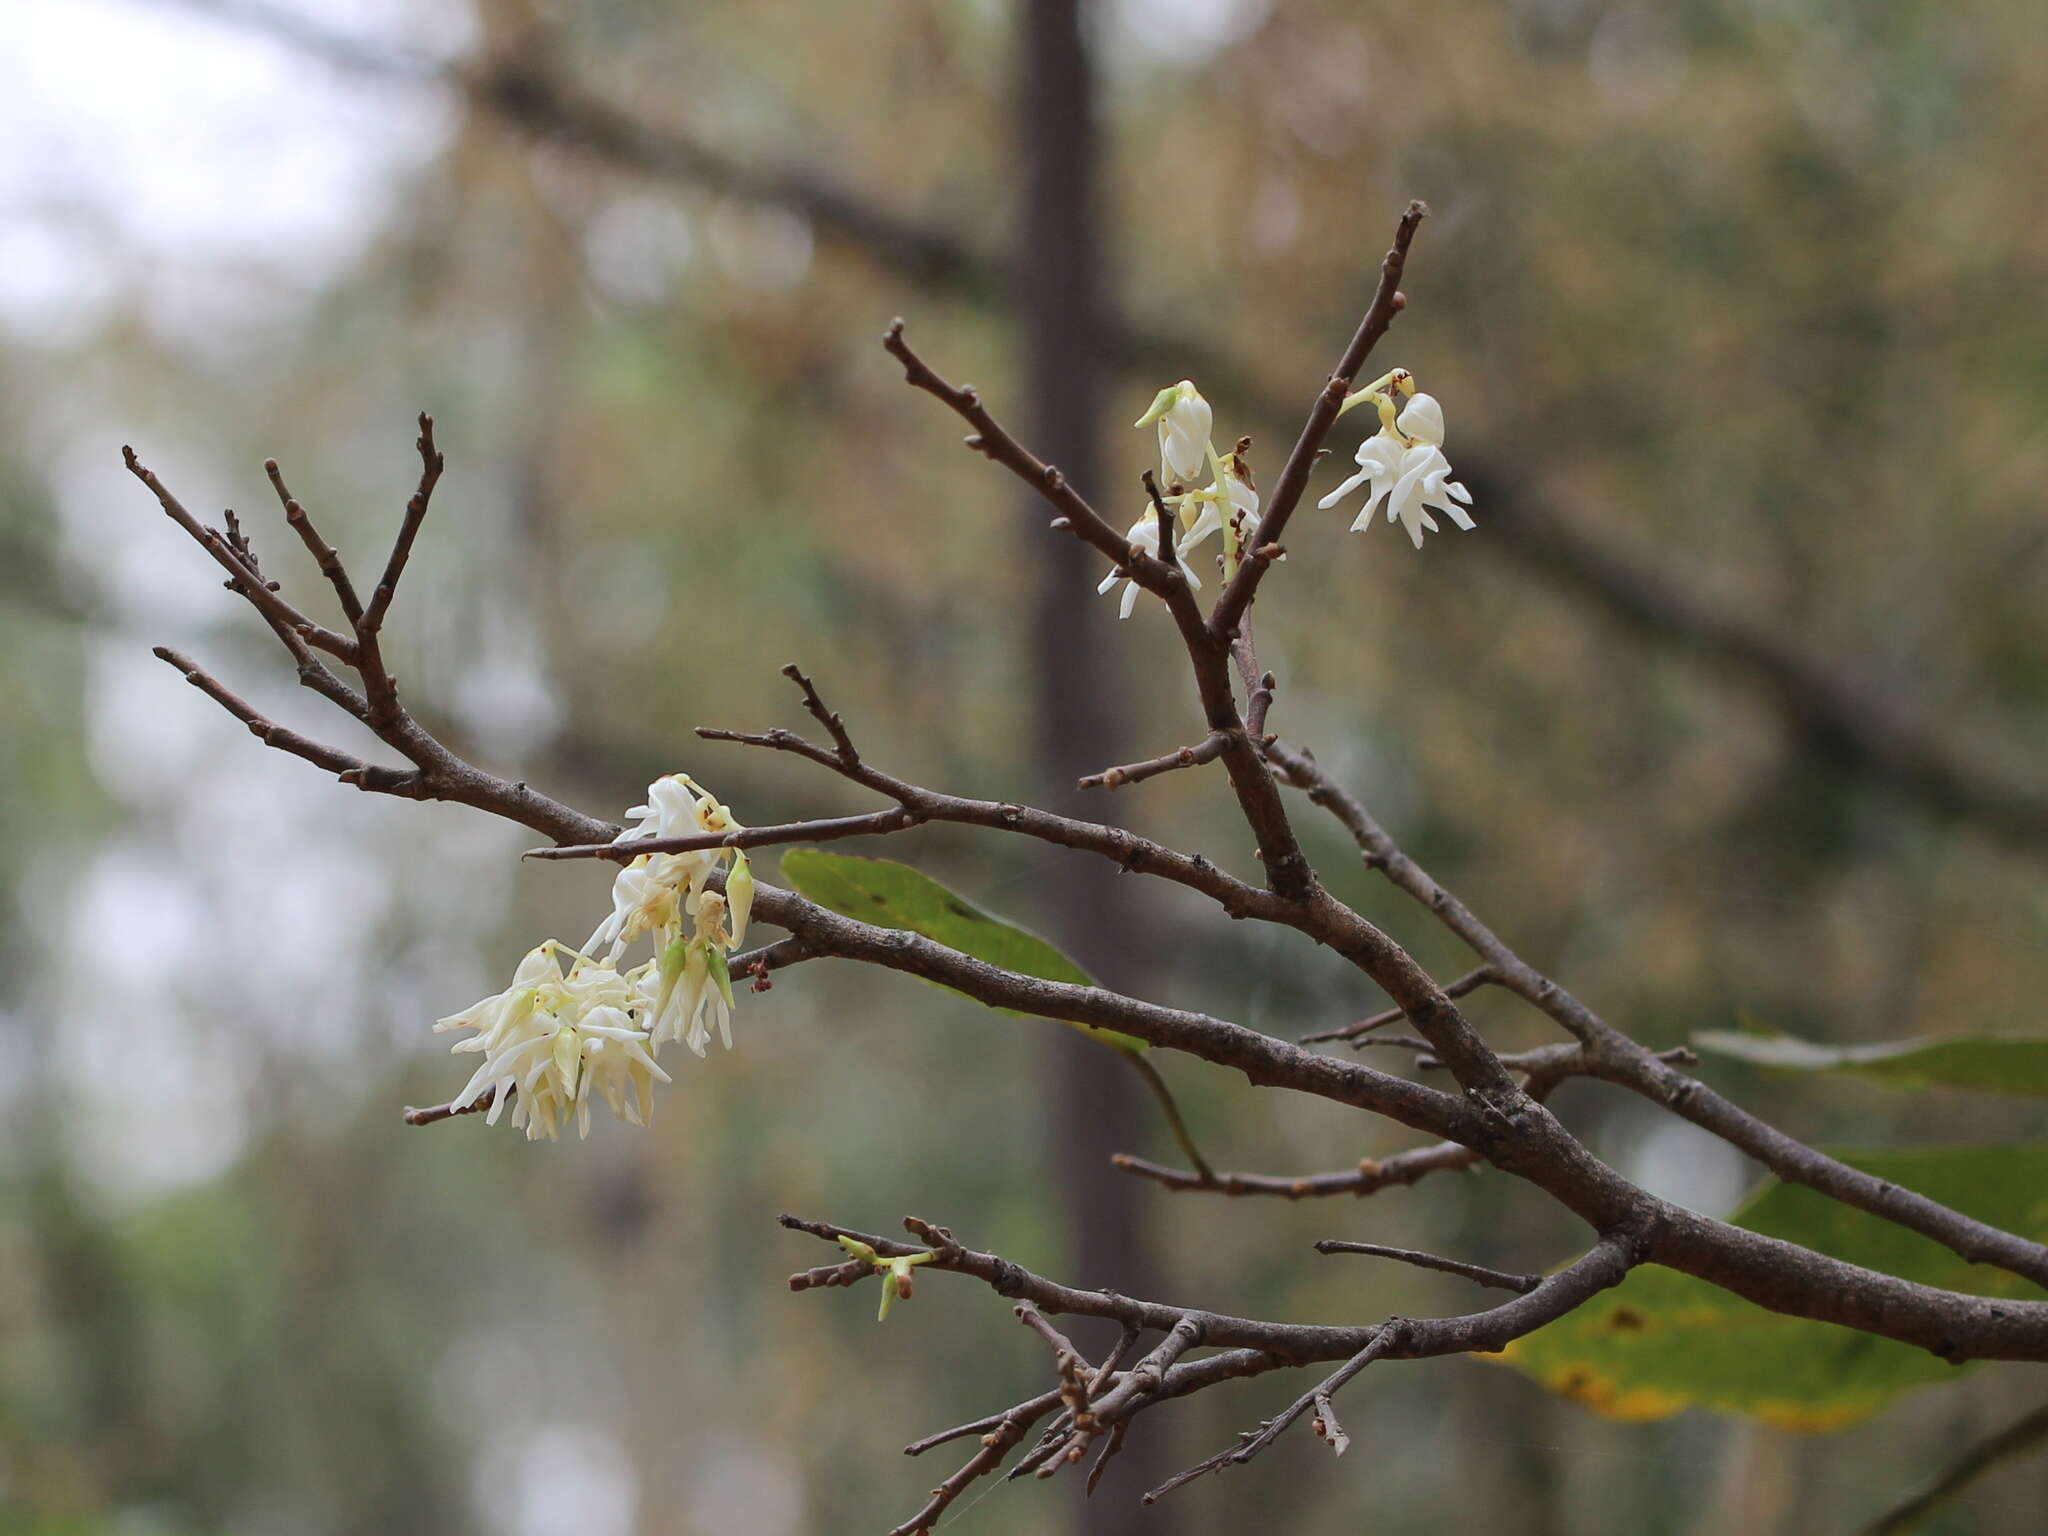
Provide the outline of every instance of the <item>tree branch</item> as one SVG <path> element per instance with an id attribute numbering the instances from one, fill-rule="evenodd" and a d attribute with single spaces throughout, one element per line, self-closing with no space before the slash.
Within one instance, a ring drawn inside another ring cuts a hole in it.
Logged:
<path id="1" fill-rule="evenodd" d="M 1729 1142 L 1786 1181 L 1801 1184 L 1935 1240 L 1971 1262 L 1989 1263 L 2048 1286 L 2048 1247 L 2002 1231 L 1906 1189 L 1857 1170 L 1781 1132 L 1682 1073 L 1610 1025 L 1558 983 L 1533 968 L 1400 848 L 1358 799 L 1340 787 L 1308 754 L 1276 741 L 1264 750 L 1289 782 L 1338 819 L 1352 835 L 1366 864 L 1429 910 L 1487 963 L 1495 981 L 1550 1016 L 1580 1042 L 1591 1074 L 1630 1089 Z"/>
<path id="2" fill-rule="evenodd" d="M 1363 1158 L 1355 1169 L 1304 1175 L 1274 1175 L 1222 1172 L 1207 1175 L 1170 1168 L 1125 1153 L 1112 1158 L 1115 1168 L 1158 1183 L 1171 1191 L 1208 1192 L 1231 1196 L 1267 1196 L 1295 1200 L 1341 1195 L 1365 1197 L 1387 1188 L 1414 1184 L 1433 1172 L 1468 1170 L 1485 1160 L 1475 1148 L 1450 1141 L 1377 1159 Z"/>
<path id="3" fill-rule="evenodd" d="M 1541 1276 L 1504 1272 L 1464 1261 L 1432 1255 L 1425 1252 L 1351 1240 L 1323 1239 L 1314 1245 L 1317 1252 L 1323 1254 L 1354 1254 L 1383 1258 L 1422 1268 L 1456 1275 L 1484 1286 L 1508 1290 L 1524 1294 L 1534 1290 L 1541 1282 Z"/>
<path id="4" fill-rule="evenodd" d="M 1621 622 L 1753 679 L 1788 727 L 1842 752 L 1849 767 L 1928 808 L 2018 840 L 2037 853 L 2048 848 L 2048 791 L 2000 770 L 1888 685 L 1787 644 L 1774 626 L 1706 602 L 1693 584 L 1639 556 L 1625 558 L 1467 453 L 1459 460 L 1500 538 L 1487 543 L 1536 577 L 1592 599 Z M 446 64 L 421 56 L 367 48 L 351 37 L 251 0 L 159 0 L 263 36 L 367 78 L 452 91 L 523 135 L 653 179 L 790 210 L 809 220 L 823 241 L 871 262 L 921 292 L 944 292 L 990 308 L 1005 305 L 1013 287 L 1006 262 L 953 228 L 892 209 L 814 165 L 740 161 L 680 127 L 640 120 L 540 67 L 537 60 L 484 59 Z M 1103 346 L 1126 368 L 1219 381 L 1257 420 L 1279 420 L 1289 413 L 1240 363 L 1182 328 L 1111 317 Z"/>

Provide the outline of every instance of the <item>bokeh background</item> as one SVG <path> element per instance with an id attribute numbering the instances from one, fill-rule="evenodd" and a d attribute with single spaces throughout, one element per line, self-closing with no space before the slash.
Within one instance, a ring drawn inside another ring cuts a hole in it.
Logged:
<path id="1" fill-rule="evenodd" d="M 782 1276 L 821 1258 L 777 1210 L 885 1229 L 912 1210 L 1042 1271 L 1237 1311 L 1344 1320 L 1468 1305 L 1455 1281 L 1316 1259 L 1313 1238 L 1368 1235 L 1528 1270 L 1567 1257 L 1577 1234 L 1540 1200 L 1484 1175 L 1328 1205 L 1198 1201 L 1116 1183 L 1105 1150 L 1173 1155 L 1156 1118 L 1082 1045 L 895 978 L 811 965 L 741 1003 L 737 1049 L 683 1073 L 648 1134 L 605 1123 L 585 1144 L 533 1145 L 472 1119 L 408 1131 L 397 1114 L 461 1084 L 428 1023 L 482 995 L 542 933 L 580 938 L 604 908 L 602 871 L 516 862 L 529 837 L 467 811 L 361 797 L 258 745 L 148 654 L 173 642 L 292 724 L 348 740 L 119 462 L 128 441 L 198 510 L 240 509 L 276 569 L 312 592 L 262 476 L 268 454 L 360 565 L 378 559 L 411 483 L 412 413 L 435 412 L 450 468 L 387 633 L 413 707 L 481 762 L 615 817 L 654 774 L 687 766 L 752 822 L 868 808 L 824 775 L 693 740 L 690 725 L 795 723 L 780 664 L 805 662 L 883 765 L 956 791 L 1057 801 L 1074 774 L 1196 735 L 1162 615 L 1114 625 L 1079 561 L 876 347 L 891 314 L 1121 514 L 1151 446 L 1128 426 L 1159 386 L 1192 371 L 1267 474 L 1353 323 L 1405 199 L 1432 203 L 1387 349 L 1442 399 L 1481 528 L 1426 547 L 1307 512 L 1259 610 L 1263 657 L 1284 680 L 1272 724 L 1340 769 L 1408 845 L 1536 961 L 1654 1046 L 1749 1015 L 1828 1040 L 2035 1026 L 2047 973 L 2048 205 L 2044 11 L 1999 0 L 1381 3 L 1121 0 L 1056 1 L 9 0 L 0 53 L 0 1528 L 41 1533 L 783 1533 L 887 1529 L 938 1475 L 899 1445 L 1038 1388 L 1044 1351 L 985 1290 L 934 1279 L 878 1330 L 870 1292 L 790 1295 Z M 1304 1436 L 1143 1515 L 1132 1482 L 1202 1456 L 1299 1389 L 1268 1379 L 1146 1417 L 1125 1477 L 1083 1510 L 1075 1483 L 1004 1485 L 957 1517 L 960 1530 L 1743 1532 L 1854 1528 L 2042 1393 L 2022 1367 L 1989 1367 L 1825 1439 L 1706 1417 L 1609 1424 L 1493 1365 L 1400 1366 L 1357 1389 L 1342 1463 Z M 928 829 L 888 849 L 1067 943 L 1107 981 L 1287 1035 L 1354 1018 L 1382 1001 L 1323 955 L 1030 847 Z M 1276 1173 L 1338 1168 L 1406 1144 L 1397 1129 L 1164 1062 L 1218 1162 Z M 2040 1133 L 2037 1110 L 1779 1082 L 1724 1064 L 1713 1080 L 1809 1138 L 1885 1145 Z M 1633 1177 L 1706 1210 L 1732 1207 L 1754 1170 L 1607 1091 L 1577 1084 L 1558 1109 Z M 1213 769 L 1126 791 L 1097 810 L 1247 869 L 1250 850 Z M 1308 818 L 1327 877 L 1449 976 L 1466 961 Z M 2048 1463 L 1987 1479 L 1931 1530 L 2035 1531 Z M 1472 1012 L 1510 1046 L 1546 1038 L 1527 1009 L 1481 994 Z"/>

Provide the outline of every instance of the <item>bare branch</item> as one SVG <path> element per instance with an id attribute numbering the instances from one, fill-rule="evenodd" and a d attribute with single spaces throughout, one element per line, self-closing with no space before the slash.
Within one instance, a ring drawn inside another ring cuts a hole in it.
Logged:
<path id="1" fill-rule="evenodd" d="M 807 676 L 795 662 L 783 665 L 782 674 L 797 684 L 802 694 L 806 709 L 825 727 L 836 745 L 840 762 L 848 768 L 859 766 L 860 756 L 840 714 L 828 708 L 808 675 Z"/>
<path id="2" fill-rule="evenodd" d="M 1306 753 L 1278 742 L 1264 748 L 1286 780 L 1342 822 L 1358 845 L 1364 862 L 1434 914 L 1485 961 L 1493 980 L 1549 1015 L 1580 1042 L 1592 1074 L 1630 1089 L 1724 1139 L 1780 1176 L 1936 1240 L 1971 1262 L 1988 1263 L 2048 1286 L 2048 1247 L 1999 1230 L 1902 1187 L 1853 1168 L 1775 1129 L 1681 1072 L 1616 1029 L 1558 983 L 1536 971 L 1403 850 L 1356 797 L 1344 790 Z"/>
<path id="3" fill-rule="evenodd" d="M 1014 1409 L 1006 1409 L 924 1437 L 906 1446 L 903 1451 L 906 1456 L 915 1457 L 939 1446 L 970 1435 L 980 1435 L 997 1428 Z M 1060 1403 L 1060 1391 L 1056 1387 L 1016 1407 L 1028 1409 L 1037 1408 L 1040 1414 L 1050 1411 Z"/>
<path id="4" fill-rule="evenodd" d="M 1213 761 L 1220 756 L 1228 739 L 1222 732 L 1211 732 L 1202 742 L 1144 761 L 1114 767 L 1078 779 L 1077 787 L 1083 789 L 1100 787 L 1112 790 L 1172 771 Z"/>
<path id="5" fill-rule="evenodd" d="M 275 587 L 254 570 L 220 533 L 199 523 L 151 469 L 142 464 L 132 447 L 123 445 L 124 465 L 154 494 L 164 511 L 229 574 L 228 587 L 247 599 L 279 633 L 314 643 L 340 656 L 352 649 L 349 639 L 313 622 L 278 595 Z"/>
<path id="6" fill-rule="evenodd" d="M 1071 485 L 1056 467 L 1046 464 L 1024 447 L 987 411 L 974 387 L 953 386 L 922 360 L 906 340 L 902 319 L 893 320 L 884 337 L 884 347 L 903 365 L 907 382 L 939 399 L 973 428 L 966 444 L 1012 472 L 1052 505 L 1060 517 L 1067 519 L 1067 529 L 1121 566 L 1142 586 L 1164 596 L 1173 585 L 1186 589 L 1173 565 L 1171 547 L 1163 549 L 1156 559 L 1136 549 Z"/>
<path id="7" fill-rule="evenodd" d="M 266 459 L 264 468 L 280 501 L 287 522 L 295 531 L 332 587 L 348 621 L 353 627 L 363 619 L 363 609 L 353 584 L 337 551 L 322 538 L 302 504 L 293 497 L 285 483 L 277 459 Z"/>
<path id="8" fill-rule="evenodd" d="M 649 853 L 674 853 L 726 848 L 744 849 L 795 843 L 813 843 L 897 832 L 920 825 L 925 818 L 902 807 L 866 814 L 768 826 L 758 826 L 666 839 L 639 839 L 603 844 L 542 847 L 528 850 L 521 857 L 538 860 L 607 859 L 624 864 Z"/>
<path id="9" fill-rule="evenodd" d="M 1240 1433 L 1240 1444 L 1172 1477 L 1143 1496 L 1142 1503 L 1150 1505 L 1179 1488 L 1207 1474 L 1250 1461 L 1314 1405 L 1327 1404 L 1335 1392 L 1375 1360 L 1382 1358 L 1400 1343 L 1402 1320 L 1394 1319 L 1377 1331 L 1371 1341 L 1339 1370 L 1271 1420 L 1265 1421 L 1257 1432 Z"/>
<path id="10" fill-rule="evenodd" d="M 1148 1504 L 1203 1474 L 1250 1461 L 1304 1413 L 1333 1397 L 1340 1388 L 1375 1360 L 1424 1358 L 1451 1353 L 1492 1352 L 1577 1308 L 1592 1296 L 1618 1283 L 1639 1260 L 1638 1252 L 1626 1238 L 1610 1236 L 1573 1263 L 1540 1281 L 1526 1293 L 1487 1312 L 1460 1317 L 1426 1320 L 1395 1318 L 1375 1330 L 1343 1367 L 1233 1447 L 1175 1477 L 1144 1496 Z"/>
<path id="11" fill-rule="evenodd" d="M 1484 1160 L 1475 1149 L 1451 1141 L 1394 1155 L 1386 1159 L 1363 1159 L 1356 1169 L 1294 1176 L 1223 1172 L 1207 1175 L 1170 1168 L 1122 1153 L 1112 1159 L 1113 1166 L 1176 1191 L 1215 1193 L 1230 1196 L 1267 1196 L 1293 1200 L 1342 1195 L 1364 1197 L 1398 1185 L 1412 1185 L 1432 1172 L 1468 1170 Z"/>
<path id="12" fill-rule="evenodd" d="M 488 1111 L 495 1101 L 496 1089 L 487 1087 L 476 1098 L 465 1104 L 446 1103 L 428 1108 L 405 1107 L 403 1114 L 404 1123 L 413 1127 L 424 1127 L 457 1117 Z"/>
<path id="13" fill-rule="evenodd" d="M 1394 1007 L 1336 1029 L 1300 1036 L 1300 1043 L 1307 1044 L 1341 1040 L 1354 1040 L 1406 1017 L 1404 1009 Z M 1444 996 L 1456 1000 L 1500 979 L 1492 965 L 1485 963 L 1444 986 Z"/>
<path id="14" fill-rule="evenodd" d="M 376 766 L 344 751 L 320 743 L 272 721 L 227 688 L 188 657 L 167 647 L 153 647 L 153 654 L 181 672 L 189 683 L 199 688 L 267 745 L 300 757 L 336 775 L 341 781 L 366 790 L 418 799 L 418 771 Z"/>
<path id="15" fill-rule="evenodd" d="M 1425 1252 L 1357 1241 L 1325 1239 L 1314 1244 L 1316 1251 L 1323 1254 L 1357 1254 L 1387 1259 L 1462 1277 L 1484 1286 L 1527 1294 L 1541 1283 L 1541 1276 L 1504 1272 L 1464 1261 L 1429 1254 Z"/>
<path id="16" fill-rule="evenodd" d="M 888 1536 L 915 1536 L 932 1531 L 946 1510 L 973 1482 L 997 1469 L 1006 1455 L 1024 1436 L 1031 1426 L 1046 1410 L 1032 1411 L 1036 1399 L 1005 1412 L 994 1428 L 982 1436 L 982 1448 L 963 1466 L 932 1491 L 930 1500 L 918 1513 L 891 1531 Z"/>

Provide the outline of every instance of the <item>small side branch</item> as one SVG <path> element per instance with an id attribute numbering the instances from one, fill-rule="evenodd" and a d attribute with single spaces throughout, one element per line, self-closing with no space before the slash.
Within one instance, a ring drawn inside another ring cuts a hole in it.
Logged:
<path id="1" fill-rule="evenodd" d="M 375 635 L 381 628 L 409 559 L 415 540 L 426 515 L 431 497 L 445 466 L 445 457 L 435 446 L 433 418 L 424 412 L 418 416 L 419 435 L 415 446 L 423 465 L 415 492 L 409 499 L 382 574 L 358 628 L 362 635 Z"/>
<path id="2" fill-rule="evenodd" d="M 1199 743 L 1144 761 L 1111 767 L 1098 773 L 1085 776 L 1078 780 L 1077 787 L 1115 789 L 1179 769 L 1208 763 L 1220 756 L 1228 740 L 1226 733 L 1212 732 Z"/>
<path id="3" fill-rule="evenodd" d="M 1456 1275 L 1484 1286 L 1526 1294 L 1541 1284 L 1541 1276 L 1511 1273 L 1424 1252 L 1364 1242 L 1324 1238 L 1315 1244 L 1316 1252 L 1327 1255 L 1341 1253 L 1383 1258 L 1434 1271 Z"/>
<path id="4" fill-rule="evenodd" d="M 418 798 L 418 771 L 374 765 L 354 755 L 316 741 L 270 720 L 188 657 L 166 646 L 153 647 L 153 654 L 182 673 L 187 681 L 211 698 L 265 744 L 301 758 L 336 775 L 343 782 L 368 791 Z"/>
<path id="5" fill-rule="evenodd" d="M 952 386 L 913 350 L 904 334 L 904 321 L 894 319 L 884 337 L 884 346 L 904 367 L 906 381 L 943 402 L 973 428 L 965 444 L 1006 468 L 1044 497 L 1067 522 L 1068 529 L 1114 562 L 1127 567 L 1133 579 L 1156 592 L 1164 587 L 1172 558 L 1171 546 L 1162 549 L 1159 558 L 1132 561 L 1130 547 L 1122 534 L 1096 511 L 1057 468 L 1040 460 L 1013 437 L 987 410 L 975 388 Z"/>
<path id="6" fill-rule="evenodd" d="M 1580 1259 L 1542 1280 L 1526 1293 L 1487 1312 L 1440 1319 L 1395 1318 L 1377 1328 L 1338 1370 L 1255 1431 L 1240 1434 L 1240 1443 L 1173 1477 L 1144 1496 L 1147 1505 L 1209 1472 L 1250 1461 L 1305 1413 L 1313 1409 L 1323 1414 L 1337 1391 L 1376 1360 L 1429 1358 L 1453 1353 L 1492 1352 L 1577 1308 L 1597 1293 L 1618 1283 L 1640 1258 L 1635 1244 L 1625 1236 L 1608 1236 Z M 1338 1451 L 1349 1437 L 1328 1439 Z"/>
<path id="7" fill-rule="evenodd" d="M 1371 1015 L 1336 1029 L 1300 1036 L 1300 1043 L 1309 1044 L 1343 1040 L 1353 1040 L 1405 1018 L 1405 1010 L 1395 1007 Z M 1453 1000 L 1459 999 L 1485 986 L 1499 981 L 1499 974 L 1491 964 L 1483 964 L 1445 985 L 1443 995 Z"/>
<path id="8" fill-rule="evenodd" d="M 903 807 L 858 815 L 775 825 L 747 827 L 724 833 L 714 832 L 667 839 L 637 839 L 628 842 L 539 847 L 525 851 L 523 858 L 539 860 L 603 859 L 625 864 L 648 853 L 674 853 L 727 848 L 743 849 L 797 843 L 825 842 L 863 836 L 885 835 L 919 826 L 925 818 Z"/>
<path id="9" fill-rule="evenodd" d="M 1400 1341 L 1403 1320 L 1395 1319 L 1382 1327 L 1371 1342 L 1341 1368 L 1274 1418 L 1263 1423 L 1258 1431 L 1241 1433 L 1239 1444 L 1180 1473 L 1145 1494 L 1141 1502 L 1149 1506 L 1176 1489 L 1211 1472 L 1251 1461 L 1305 1412 L 1320 1404 L 1326 1410 L 1334 1394 L 1375 1360 L 1385 1357 Z M 1332 1441 L 1333 1449 L 1338 1449 L 1338 1442 Z"/>
<path id="10" fill-rule="evenodd" d="M 996 1470 L 1012 1448 L 1021 1441 L 1032 1425 L 1048 1410 L 1044 1408 L 1033 1410 L 1039 1399 L 1007 1411 L 982 1437 L 981 1450 L 932 1491 L 930 1499 L 919 1512 L 890 1532 L 888 1536 L 923 1536 L 933 1530 L 944 1513 L 972 1483 Z"/>
<path id="11" fill-rule="evenodd" d="M 1177 1192 L 1205 1192 L 1237 1197 L 1255 1196 L 1297 1200 L 1346 1195 L 1365 1197 L 1390 1187 L 1414 1184 L 1433 1172 L 1468 1170 L 1482 1161 L 1480 1152 L 1455 1142 L 1445 1142 L 1380 1159 L 1364 1158 L 1355 1169 L 1293 1176 L 1222 1172 L 1204 1173 L 1175 1169 L 1126 1154 L 1113 1157 L 1113 1166 Z"/>
<path id="12" fill-rule="evenodd" d="M 488 1111 L 495 1101 L 495 1088 L 486 1088 L 473 1100 L 460 1106 L 450 1103 L 424 1108 L 407 1106 L 403 1113 L 404 1124 L 414 1127 L 424 1127 L 457 1117 Z"/>

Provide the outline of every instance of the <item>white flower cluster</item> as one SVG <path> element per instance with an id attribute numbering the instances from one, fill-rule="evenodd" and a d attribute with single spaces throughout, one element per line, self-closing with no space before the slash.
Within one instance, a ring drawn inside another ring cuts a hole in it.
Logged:
<path id="1" fill-rule="evenodd" d="M 1368 528 L 1382 498 L 1386 503 L 1388 521 L 1400 521 L 1419 550 L 1425 533 L 1440 531 L 1430 510 L 1444 511 L 1461 530 L 1470 531 L 1476 526 L 1464 508 L 1472 499 L 1464 486 L 1450 479 L 1451 467 L 1443 452 L 1444 424 L 1442 408 L 1433 396 L 1416 392 L 1411 374 L 1398 369 L 1345 399 L 1344 410 L 1362 402 L 1371 402 L 1380 410 L 1381 430 L 1361 443 L 1355 456 L 1359 471 L 1318 503 L 1328 509 L 1362 485 L 1367 489 L 1365 505 L 1352 524 L 1352 532 Z M 1405 407 L 1396 407 L 1396 399 L 1406 399 Z"/>
<path id="2" fill-rule="evenodd" d="M 1432 511 L 1445 513 L 1460 530 L 1473 530 L 1468 489 L 1456 481 L 1443 450 L 1444 416 L 1436 398 L 1416 391 L 1412 375 L 1399 368 L 1347 396 L 1338 415 L 1364 402 L 1377 407 L 1382 426 L 1357 449 L 1358 471 L 1318 504 L 1327 510 L 1363 485 L 1367 499 L 1351 530 L 1365 529 L 1384 500 L 1389 521 L 1399 521 L 1419 549 L 1425 533 L 1440 531 Z M 1161 391 L 1136 427 L 1156 426 L 1161 460 L 1162 497 L 1172 516 L 1175 557 L 1192 588 L 1202 584 L 1187 557 L 1212 533 L 1223 533 L 1222 569 L 1226 581 L 1235 574 L 1245 539 L 1253 532 L 1261 503 L 1243 454 L 1249 440 L 1241 438 L 1232 453 L 1219 455 L 1211 439 L 1214 411 L 1192 381 L 1184 380 Z M 1162 559 L 1160 517 L 1149 507 L 1126 533 L 1127 542 L 1148 556 Z M 1119 568 L 1103 579 L 1098 590 L 1105 594 L 1125 579 L 1119 614 L 1126 619 L 1134 612 L 1139 586 Z"/>
<path id="3" fill-rule="evenodd" d="M 1259 514 L 1260 500 L 1241 452 L 1219 455 L 1211 440 L 1213 409 L 1190 380 L 1162 390 L 1136 427 L 1156 426 L 1161 458 L 1162 497 L 1175 518 L 1174 555 L 1192 588 L 1199 589 L 1202 581 L 1188 562 L 1188 554 L 1214 533 L 1224 534 L 1223 569 L 1226 580 L 1234 574 L 1242 542 Z M 1159 518 L 1149 506 L 1127 533 L 1128 541 L 1152 557 L 1161 558 Z M 1134 581 L 1127 581 L 1119 614 L 1126 619 L 1133 613 L 1139 589 Z M 1106 595 L 1121 577 L 1113 570 L 1098 587 Z"/>
<path id="4" fill-rule="evenodd" d="M 642 854 L 620 871 L 613 886 L 613 911 L 580 952 L 551 938 L 525 956 L 507 989 L 435 1024 L 436 1031 L 473 1030 L 453 1051 L 482 1053 L 484 1059 L 451 1108 L 461 1110 L 491 1093 L 490 1123 L 511 1105 L 510 1121 L 531 1139 L 556 1139 L 571 1118 L 586 1136 L 593 1096 L 630 1123 L 645 1124 L 651 1112 L 652 1083 L 672 1080 L 656 1059 L 663 1042 L 682 1041 L 701 1058 L 714 1027 L 728 1050 L 733 997 L 726 955 L 744 939 L 755 883 L 744 851 L 716 848 L 691 852 Z M 726 807 L 679 772 L 650 784 L 647 802 L 627 814 L 638 823 L 614 839 L 617 844 L 741 830 Z M 657 956 L 625 971 L 617 968 L 627 946 L 643 934 L 653 935 Z M 713 874 L 728 864 L 723 895 L 707 888 Z"/>

